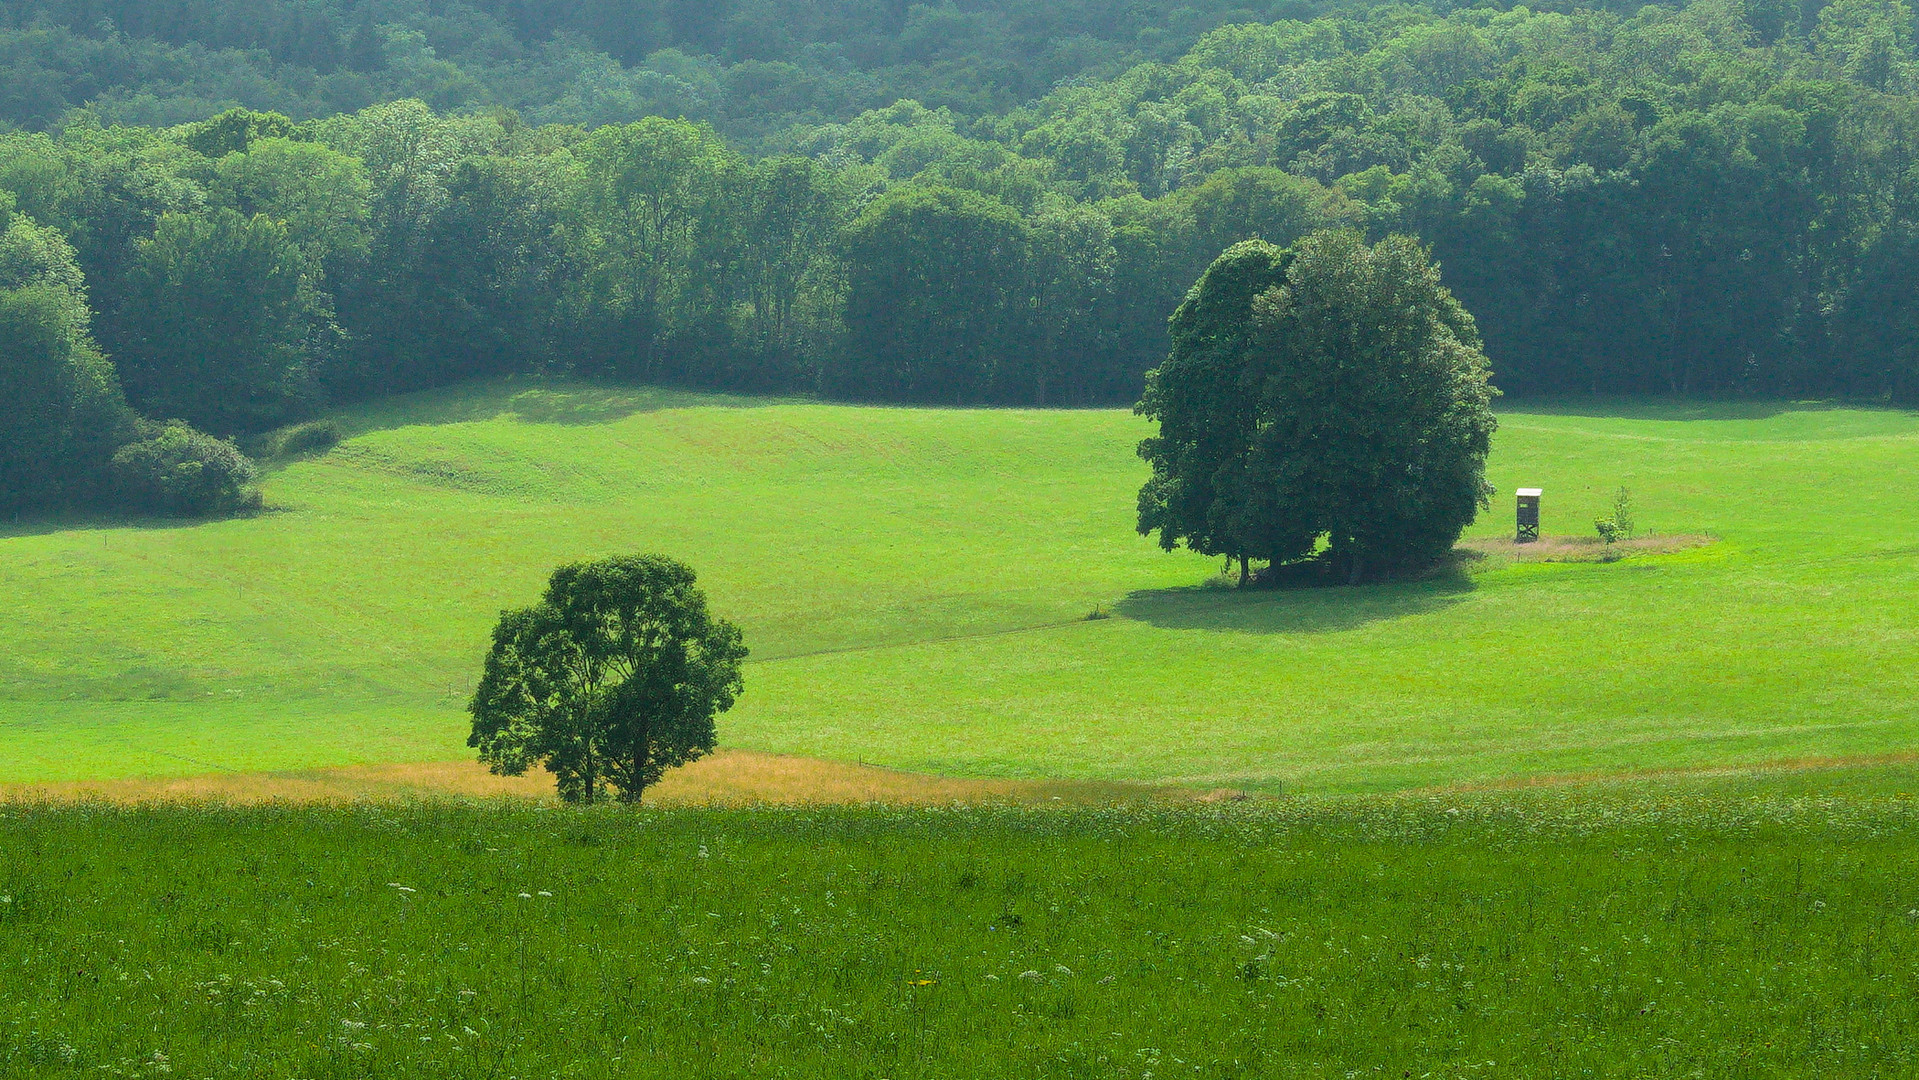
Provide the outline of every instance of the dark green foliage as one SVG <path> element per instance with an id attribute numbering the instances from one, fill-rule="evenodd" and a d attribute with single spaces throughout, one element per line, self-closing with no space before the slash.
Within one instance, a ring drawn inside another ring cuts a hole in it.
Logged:
<path id="1" fill-rule="evenodd" d="M 1109 75 L 1141 61 L 1171 59 L 1221 22 L 1309 13 L 1317 3 L 1220 0 L 1119 4 L 1106 0 L 1052 0 L 1044 5 L 971 0 L 960 8 L 895 0 L 640 0 L 573 2 L 390 0 L 373 6 L 360 0 L 8 0 L 0 5 L 0 52 L 9 60 L 0 84 L 0 119 L 31 128 L 45 127 L 88 102 L 133 122 L 170 123 L 201 119 L 227 101 L 307 117 L 356 109 L 376 100 L 416 97 L 440 107 L 510 106 L 547 121 L 588 124 L 628 121 L 649 113 L 717 121 L 745 134 L 774 133 L 795 123 L 841 118 L 906 97 L 983 112 L 1010 109 L 1069 79 Z M 245 135 L 248 124 L 227 114 L 205 134 L 211 141 Z"/>
<path id="2" fill-rule="evenodd" d="M 1025 279 L 1030 242 L 1029 228 L 1015 210 L 989 197 L 947 188 L 906 188 L 873 203 L 850 228 L 847 249 L 847 327 L 850 363 L 833 384 L 842 393 L 896 400 L 984 400 L 994 391 L 1000 361 L 1015 354 L 1026 330 Z"/>
<path id="3" fill-rule="evenodd" d="M 1154 473 L 1140 494 L 1139 528 L 1169 549 L 1180 543 L 1203 553 L 1284 563 L 1312 556 L 1323 540 L 1326 560 L 1355 584 L 1366 574 L 1425 568 L 1445 553 L 1488 500 L 1484 469 L 1494 427 L 1488 366 L 1472 319 L 1445 289 L 1417 242 L 1394 235 L 1370 247 L 1353 231 L 1321 231 L 1284 251 L 1258 241 L 1236 245 L 1209 269 L 1173 318 L 1173 353 L 1152 373 L 1138 411 L 1161 424 L 1160 434 L 1140 446 Z"/>
<path id="4" fill-rule="evenodd" d="M 731 153 L 710 127 L 651 117 L 630 125 L 603 127 L 581 142 L 576 151 L 582 176 L 577 192 L 584 254 L 590 261 L 581 292 L 580 325 L 590 366 L 645 378 L 688 377 L 682 363 L 700 355 L 725 332 L 729 311 L 714 302 L 724 296 L 730 252 L 710 252 L 701 235 L 714 218 L 725 216 L 721 177 L 734 167 Z"/>
<path id="5" fill-rule="evenodd" d="M 1353 231 L 1313 233 L 1294 246 L 1283 284 L 1254 299 L 1253 379 L 1260 388 L 1257 428 L 1239 500 L 1248 506 L 1252 536 L 1294 537 L 1302 527 L 1327 539 L 1327 557 L 1356 583 L 1369 569 L 1385 572 L 1424 568 L 1443 556 L 1489 500 L 1484 468 L 1495 426 L 1489 368 L 1473 319 L 1442 285 L 1424 250 L 1411 238 L 1393 235 L 1370 247 Z"/>
<path id="6" fill-rule="evenodd" d="M 841 315 L 839 249 L 842 229 L 857 208 L 858 171 L 838 170 L 806 157 L 780 156 L 725 173 L 724 203 L 734 209 L 729 223 L 716 222 L 701 231 L 708 251 L 737 260 L 730 278 L 744 303 L 736 305 L 735 316 L 745 318 L 727 355 L 758 358 L 754 370 L 733 373 L 729 383 L 754 388 L 808 387 L 816 383 L 816 367 L 837 340 Z"/>
<path id="7" fill-rule="evenodd" d="M 563 216 L 567 192 L 557 166 L 549 159 L 486 157 L 463 160 L 448 179 L 445 209 L 434 217 L 421 237 L 417 290 L 426 338 L 425 354 L 436 359 L 420 381 L 450 381 L 471 375 L 562 367 L 559 339 L 566 323 L 555 298 L 579 290 L 577 265 L 566 252 Z"/>
<path id="8" fill-rule="evenodd" d="M 285 139 L 295 134 L 297 128 L 288 117 L 277 113 L 260 113 L 236 107 L 202 122 L 188 125 L 183 129 L 182 140 L 187 147 L 204 156 L 217 159 L 231 153 L 246 153 L 255 141 L 266 139 Z"/>
<path id="9" fill-rule="evenodd" d="M 133 510 L 167 516 L 198 517 L 243 513 L 259 510 L 262 497 L 251 486 L 258 475 L 251 461 L 231 443 L 199 432 L 179 420 L 145 426 L 140 438 L 117 450 L 110 463 L 112 492 L 119 505 Z"/>
<path id="10" fill-rule="evenodd" d="M 0 434 L 0 512 L 86 502 L 98 494 L 112 450 L 133 433 L 134 417 L 124 402 L 112 368 L 91 340 L 85 293 L 71 247 L 55 232 L 16 215 L 0 235 Z"/>
<path id="11" fill-rule="evenodd" d="M 1314 230 L 1330 226 L 1355 224 L 1360 210 L 1346 196 L 1311 179 L 1295 176 L 1270 167 L 1223 169 L 1196 186 L 1179 191 L 1170 201 L 1192 219 L 1187 252 L 1182 253 L 1182 261 L 1193 268 L 1189 278 L 1196 277 L 1219 253 L 1249 236 L 1283 246 Z"/>
<path id="12" fill-rule="evenodd" d="M 103 357 L 90 336 L 86 292 L 72 248 L 56 232 L 16 215 L 0 235 L 0 401 L 0 509 L 15 511 L 108 503 L 132 510 L 176 516 L 206 516 L 258 509 L 260 498 L 249 486 L 256 476 L 252 465 L 231 443 L 212 438 L 178 421 L 163 425 L 140 422 L 123 397 L 112 365 Z"/>
<path id="13" fill-rule="evenodd" d="M 193 164 L 193 171 L 204 179 L 208 204 L 232 209 L 248 219 L 262 214 L 286 226 L 289 239 L 307 259 L 310 272 L 346 276 L 360 271 L 371 240 L 368 221 L 372 189 L 361 160 L 319 143 L 269 138 L 252 140 L 244 149 L 211 156 L 210 169 Z"/>
<path id="14" fill-rule="evenodd" d="M 1183 544 L 1203 554 L 1277 560 L 1295 558 L 1309 550 L 1317 534 L 1302 520 L 1290 535 L 1255 536 L 1240 499 L 1260 419 L 1252 316 L 1254 300 L 1284 280 L 1289 253 L 1264 241 L 1246 241 L 1229 248 L 1203 274 L 1172 317 L 1172 349 L 1165 362 L 1146 376 L 1146 390 L 1135 411 L 1159 423 L 1159 434 L 1142 442 L 1138 453 L 1152 465 L 1153 474 L 1140 492 L 1138 528 L 1142 534 L 1158 533 L 1161 546 L 1170 551 Z"/>
<path id="15" fill-rule="evenodd" d="M 673 560 L 650 554 L 569 565 L 555 571 L 540 605 L 502 614 L 479 687 L 468 705 L 474 724 L 469 742 L 496 774 L 520 775 L 537 763 L 556 775 L 560 797 L 569 802 L 594 802 L 610 786 L 622 801 L 635 802 L 665 771 L 702 757 L 715 745 L 714 717 L 732 706 L 742 688 L 740 666 L 747 653 L 738 627 L 710 616 L 691 569 Z"/>
<path id="16" fill-rule="evenodd" d="M 312 287 L 307 260 L 283 224 L 261 214 L 249 218 L 226 207 L 204 215 L 168 214 L 159 219 L 153 238 L 140 241 L 127 280 L 126 297 L 117 315 L 118 363 L 130 400 L 147 414 L 179 416 L 215 431 L 229 432 L 267 427 L 316 400 L 318 371 L 330 342 L 331 320 L 323 298 Z"/>

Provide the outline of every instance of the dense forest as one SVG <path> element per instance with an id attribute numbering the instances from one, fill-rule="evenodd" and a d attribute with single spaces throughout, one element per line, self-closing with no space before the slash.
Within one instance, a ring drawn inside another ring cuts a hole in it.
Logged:
<path id="1" fill-rule="evenodd" d="M 750 140 L 797 124 L 844 118 L 906 98 L 972 115 L 1006 111 L 1067 81 L 1111 77 L 1140 62 L 1175 60 L 1208 30 L 1230 23 L 1309 16 L 1329 4 L 1315 0 L 1045 0 L 975 0 L 931 5 L 896 0 L 51 0 L 0 0 L 0 117 L 30 129 L 54 124 L 71 108 L 89 103 L 108 122 L 167 124 L 198 120 L 231 104 L 311 118 L 407 97 L 441 109 L 513 108 L 532 123 L 561 122 L 592 126 L 656 115 L 711 121 L 731 138 Z"/>
<path id="2" fill-rule="evenodd" d="M 1094 0 L 1038 5 L 740 0 L 734 3 L 428 3 L 2 0 L 13 83 L 1 105 L 22 127 L 0 138 L 0 390 L 20 406 L 0 421 L 0 500 L 12 508 L 115 497 L 178 507 L 189 481 L 246 475 L 213 438 L 273 429 L 335 402 L 493 373 L 562 371 L 708 386 L 886 400 L 1040 405 L 1131 402 L 1167 347 L 1167 316 L 1213 257 L 1242 238 L 1285 243 L 1322 226 L 1419 237 L 1479 325 L 1500 386 L 1511 394 L 1576 391 L 1919 399 L 1919 73 L 1912 11 L 1897 0 L 1842 0 L 1825 6 L 1704 0 L 1679 10 L 1179 7 Z M 542 65 L 561 54 L 589 56 L 620 94 L 594 98 Z M 773 67 L 813 88 L 775 103 L 739 90 Z M 395 41 L 438 64 L 447 86 L 419 85 Z M 674 64 L 700 95 L 649 98 Z"/>

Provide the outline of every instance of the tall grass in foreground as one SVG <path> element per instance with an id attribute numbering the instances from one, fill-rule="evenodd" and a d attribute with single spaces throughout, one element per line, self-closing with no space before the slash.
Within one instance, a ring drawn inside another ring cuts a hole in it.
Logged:
<path id="1" fill-rule="evenodd" d="M 0 805 L 0 1077 L 352 1077 L 1178 1077 L 1911 1076 L 1919 1067 L 1919 802 L 1889 795 L 1840 798 L 1580 793 L 1232 805 L 1213 809 L 560 811 L 501 804 L 272 808 Z"/>

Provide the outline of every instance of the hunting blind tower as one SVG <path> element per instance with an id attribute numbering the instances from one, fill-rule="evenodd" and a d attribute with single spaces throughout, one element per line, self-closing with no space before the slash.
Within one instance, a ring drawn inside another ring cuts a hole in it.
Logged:
<path id="1" fill-rule="evenodd" d="M 1516 542 L 1531 542 L 1539 539 L 1541 488 L 1522 488 L 1517 490 L 1517 529 Z"/>

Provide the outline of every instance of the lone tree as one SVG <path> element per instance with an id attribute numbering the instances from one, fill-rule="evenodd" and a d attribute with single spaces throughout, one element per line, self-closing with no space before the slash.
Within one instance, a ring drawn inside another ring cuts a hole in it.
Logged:
<path id="1" fill-rule="evenodd" d="M 1173 345 L 1167 361 L 1150 373 L 1137 412 L 1160 422 L 1160 433 L 1139 446 L 1154 472 L 1139 496 L 1139 532 L 1158 532 L 1160 544 L 1238 559 L 1244 586 L 1253 558 L 1281 564 L 1319 555 L 1350 581 L 1430 564 L 1446 553 L 1490 497 L 1483 470 L 1495 425 L 1489 371 L 1474 321 L 1443 285 L 1422 247 L 1412 238 L 1393 235 L 1370 247 L 1351 230 L 1310 233 L 1288 250 L 1254 240 L 1232 246 L 1205 272 L 1171 319 Z"/>
<path id="2" fill-rule="evenodd" d="M 520 775 L 540 763 L 556 776 L 559 796 L 568 803 L 596 802 L 609 786 L 622 802 L 634 802 L 669 769 L 698 759 L 715 746 L 715 716 L 731 707 L 742 689 L 741 664 L 747 653 L 736 625 L 710 617 L 692 569 L 668 557 L 644 554 L 569 565 L 556 569 L 539 605 L 501 614 L 481 682 L 469 706 L 474 726 L 468 742 L 497 775 Z"/>

